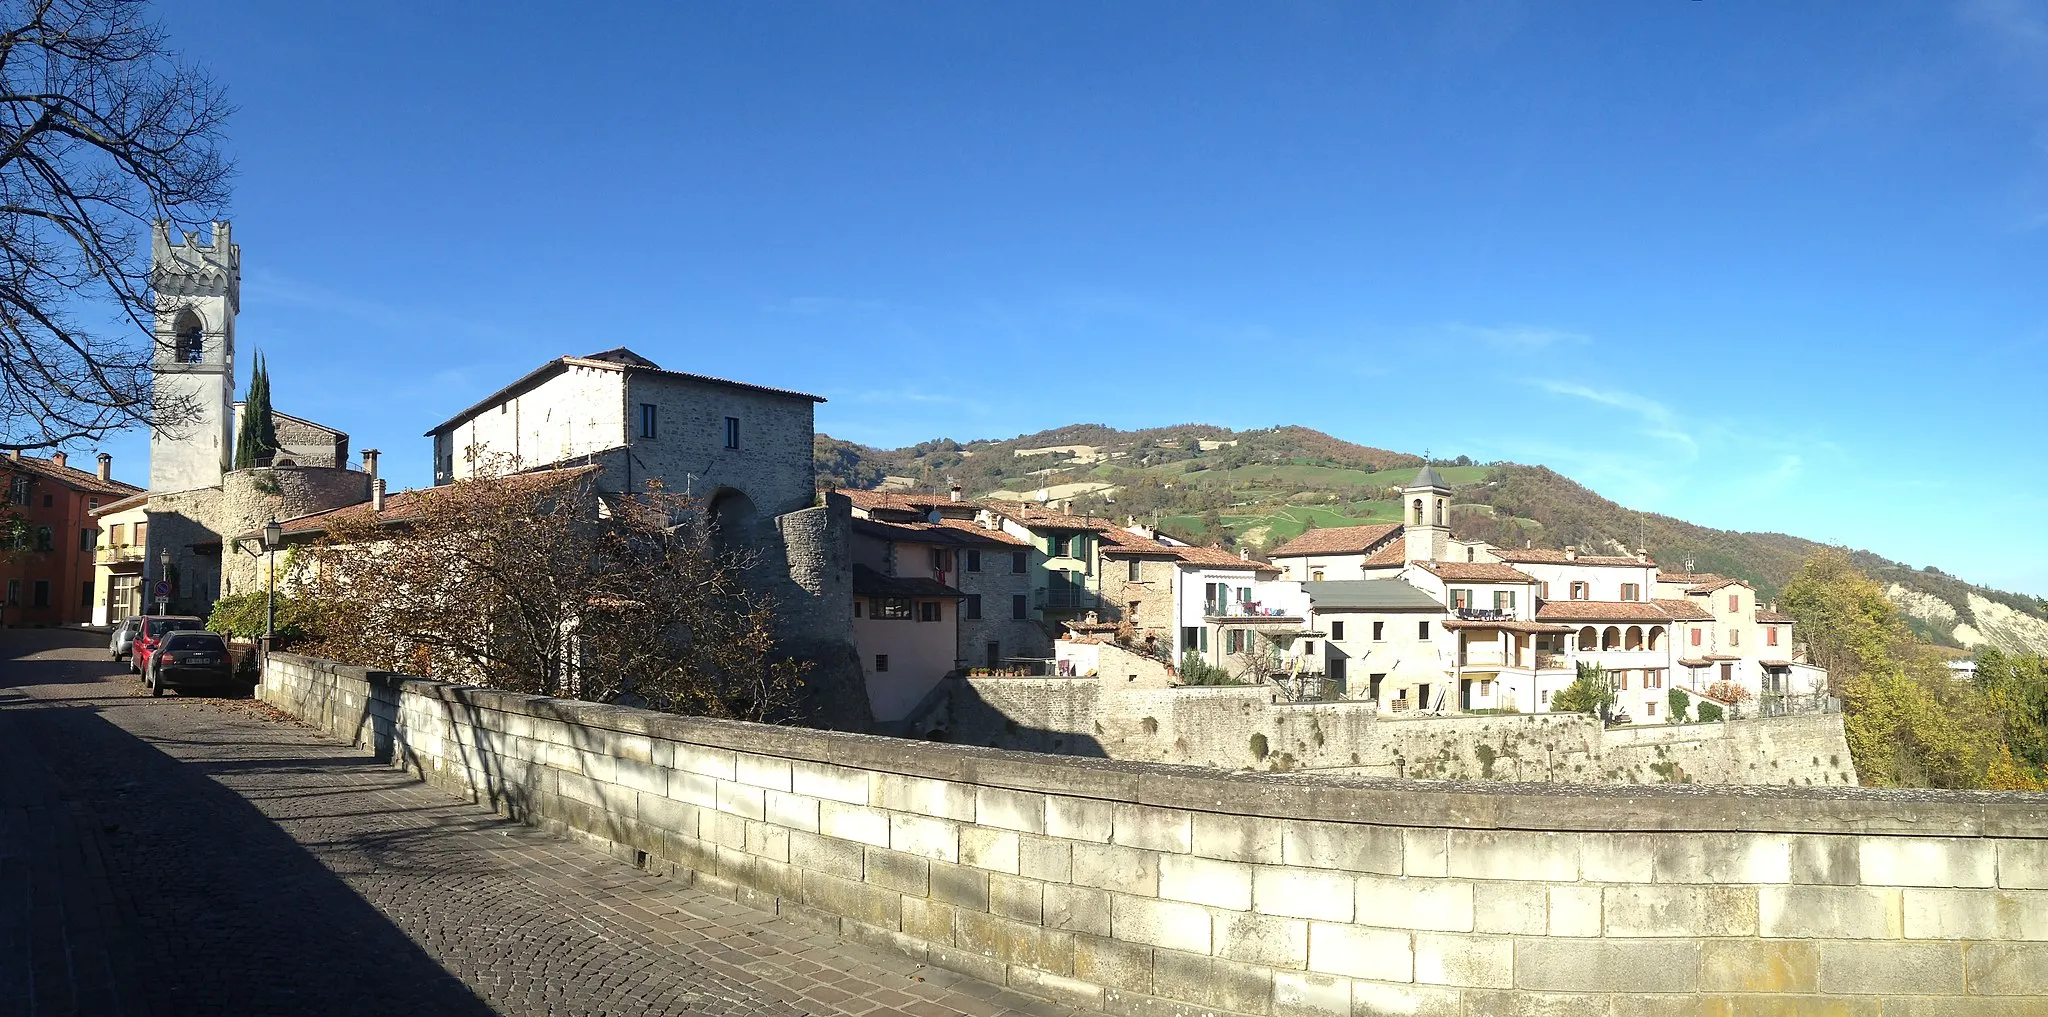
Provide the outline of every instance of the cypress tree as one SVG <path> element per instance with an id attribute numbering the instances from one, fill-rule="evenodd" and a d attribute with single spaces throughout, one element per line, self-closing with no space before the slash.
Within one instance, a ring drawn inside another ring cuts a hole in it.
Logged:
<path id="1" fill-rule="evenodd" d="M 262 355 L 258 354 L 253 368 L 250 386 L 246 396 L 236 438 L 235 469 L 246 469 L 270 464 L 278 447 L 271 405 L 267 364 Z"/>

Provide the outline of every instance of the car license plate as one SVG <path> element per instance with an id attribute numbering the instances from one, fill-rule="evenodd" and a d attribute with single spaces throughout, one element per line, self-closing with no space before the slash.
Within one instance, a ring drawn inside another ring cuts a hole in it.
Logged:
<path id="1" fill-rule="evenodd" d="M 179 663 L 192 664 L 210 664 L 217 663 L 217 659 L 214 655 L 208 654 L 199 654 L 188 656 Z"/>

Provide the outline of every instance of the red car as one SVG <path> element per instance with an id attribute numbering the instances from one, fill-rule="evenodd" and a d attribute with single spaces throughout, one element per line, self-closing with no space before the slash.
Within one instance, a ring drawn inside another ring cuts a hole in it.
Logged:
<path id="1" fill-rule="evenodd" d="M 129 660 L 131 672 L 146 675 L 153 657 L 161 645 L 164 635 L 170 632 L 184 630 L 204 630 L 204 620 L 193 616 L 144 616 L 134 637 L 132 651 Z"/>

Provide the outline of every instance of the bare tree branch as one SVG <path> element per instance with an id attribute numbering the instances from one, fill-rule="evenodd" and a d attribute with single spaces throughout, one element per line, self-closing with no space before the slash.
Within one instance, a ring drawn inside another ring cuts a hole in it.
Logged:
<path id="1" fill-rule="evenodd" d="M 214 216 L 225 202 L 232 168 L 220 150 L 221 128 L 231 110 L 221 89 L 200 70 L 180 62 L 137 0 L 0 0 L 0 449 L 35 449 L 100 439 L 109 432 L 138 425 L 171 430 L 190 419 L 195 405 L 158 405 L 150 398 L 157 303 L 149 279 L 147 227 L 157 219 L 193 228 Z M 97 313 L 110 319 L 104 324 L 82 320 Z"/>

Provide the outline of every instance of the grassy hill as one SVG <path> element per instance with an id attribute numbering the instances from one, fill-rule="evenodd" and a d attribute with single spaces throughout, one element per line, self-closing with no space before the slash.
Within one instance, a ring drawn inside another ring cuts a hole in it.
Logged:
<path id="1" fill-rule="evenodd" d="M 1422 457 L 1347 441 L 1298 425 L 1245 432 L 1193 423 L 1131 431 L 1084 423 L 1006 439 L 936 440 L 901 449 L 876 449 L 818 435 L 815 450 L 820 485 L 867 489 L 886 484 L 936 492 L 958 482 L 972 498 L 1000 490 L 1028 492 L 1074 483 L 1109 483 L 1114 489 L 1072 500 L 1075 511 L 1140 519 L 1187 540 L 1267 551 L 1311 528 L 1400 521 L 1398 491 L 1423 465 Z M 1580 547 L 1599 553 L 1627 553 L 1643 547 L 1665 568 L 1721 573 L 1748 580 L 1768 603 L 1820 544 L 1791 535 L 1721 530 L 1625 508 L 1544 467 L 1509 463 L 1478 464 L 1462 458 L 1438 463 L 1438 471 L 1458 490 L 1452 525 L 1457 534 L 1505 546 Z M 1971 585 L 1932 568 L 1918 569 L 1861 550 L 1853 555 L 1857 565 L 1883 582 L 1917 631 L 1931 642 L 1962 648 L 1989 642 L 2009 650 L 2048 653 L 2048 600 Z"/>

